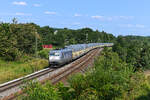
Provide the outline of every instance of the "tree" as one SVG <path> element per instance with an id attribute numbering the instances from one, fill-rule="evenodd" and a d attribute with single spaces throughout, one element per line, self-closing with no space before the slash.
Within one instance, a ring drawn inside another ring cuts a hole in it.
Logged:
<path id="1" fill-rule="evenodd" d="M 0 52 L 1 50 L 0 54 L 0 58 L 1 57 L 7 60 L 15 60 L 19 59 L 19 58 L 21 55 L 26 53 L 27 54 L 31 54 L 35 53 L 35 38 L 36 36 L 39 40 L 40 39 L 39 34 L 38 36 L 37 31 L 35 27 L 33 26 L 35 25 L 29 24 L 14 24 L 2 23 L 0 26 Z"/>
<path id="2" fill-rule="evenodd" d="M 1 57 L 6 60 L 16 60 L 20 55 L 20 53 L 17 47 L 17 39 L 16 41 L 17 36 L 16 35 L 12 33 L 11 25 L 7 23 L 4 24 L 3 22 L 0 26 L 0 57 Z"/>
<path id="3" fill-rule="evenodd" d="M 13 24 L 17 24 L 18 23 L 17 18 L 13 18 L 12 21 Z"/>

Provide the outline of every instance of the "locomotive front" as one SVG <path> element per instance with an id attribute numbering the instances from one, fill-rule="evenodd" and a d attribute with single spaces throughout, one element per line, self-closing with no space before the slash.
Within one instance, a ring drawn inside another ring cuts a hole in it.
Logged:
<path id="1" fill-rule="evenodd" d="M 54 50 L 50 51 L 49 56 L 49 64 L 52 65 L 58 65 L 62 63 L 61 56 L 61 52 L 60 52 L 56 50 L 52 51 Z"/>

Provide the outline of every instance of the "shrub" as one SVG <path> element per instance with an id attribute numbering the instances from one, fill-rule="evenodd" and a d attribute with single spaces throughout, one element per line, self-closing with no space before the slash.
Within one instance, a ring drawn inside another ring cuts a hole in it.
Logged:
<path id="1" fill-rule="evenodd" d="M 4 54 L 1 54 L 2 58 L 7 61 L 12 61 L 19 60 L 21 58 L 21 54 L 20 50 L 19 52 L 17 48 L 12 48 L 10 49 L 9 49 L 2 53 Z"/>
<path id="2" fill-rule="evenodd" d="M 48 59 L 49 55 L 49 51 L 51 50 L 48 49 L 44 49 L 40 51 L 39 50 L 38 55 L 42 58 Z"/>
<path id="3" fill-rule="evenodd" d="M 34 58 L 30 55 L 25 54 L 23 55 L 22 56 L 19 60 L 19 62 L 23 63 L 31 61 L 31 60 Z"/>
<path id="4" fill-rule="evenodd" d="M 41 85 L 40 83 L 36 83 L 30 82 L 26 88 L 25 86 L 24 92 L 27 93 L 28 96 L 26 96 L 22 99 L 25 100 L 62 100 L 59 94 L 57 89 L 55 87 L 48 83 L 45 85 Z"/>

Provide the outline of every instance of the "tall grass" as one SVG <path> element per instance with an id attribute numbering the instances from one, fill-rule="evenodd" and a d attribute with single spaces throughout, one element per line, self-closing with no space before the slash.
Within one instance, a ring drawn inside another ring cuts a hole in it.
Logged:
<path id="1" fill-rule="evenodd" d="M 20 61 L 13 62 L 9 61 L 5 61 L 0 59 L 0 84 L 14 79 L 21 77 L 34 72 L 44 68 L 48 66 L 48 61 L 44 59 L 42 59 L 36 58 L 38 59 L 32 58 L 30 59 L 26 57 L 24 58 Z"/>

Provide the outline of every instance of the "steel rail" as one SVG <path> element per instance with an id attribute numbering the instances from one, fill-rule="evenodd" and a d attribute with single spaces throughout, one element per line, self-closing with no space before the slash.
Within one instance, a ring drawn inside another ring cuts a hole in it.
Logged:
<path id="1" fill-rule="evenodd" d="M 16 79 L 3 84 L 0 84 L 0 92 L 2 92 L 6 90 L 7 89 L 11 88 L 24 82 L 24 81 L 31 80 L 40 76 L 44 75 L 44 74 L 52 71 L 55 69 L 47 68 L 42 70 L 41 70 L 31 74 L 27 75 L 27 76 Z"/>
<path id="2" fill-rule="evenodd" d="M 90 62 L 90 61 L 97 52 L 98 54 L 98 50 L 94 50 L 85 56 L 83 57 L 85 58 L 83 58 L 79 61 L 70 67 L 69 70 L 65 70 L 52 78 L 51 79 L 53 84 L 55 84 L 60 81 L 64 79 L 70 75 L 74 73 L 73 72 L 77 71 L 78 70 L 82 68 L 80 67 L 84 67 L 82 66 L 87 67 L 86 64 L 87 66 Z"/>

